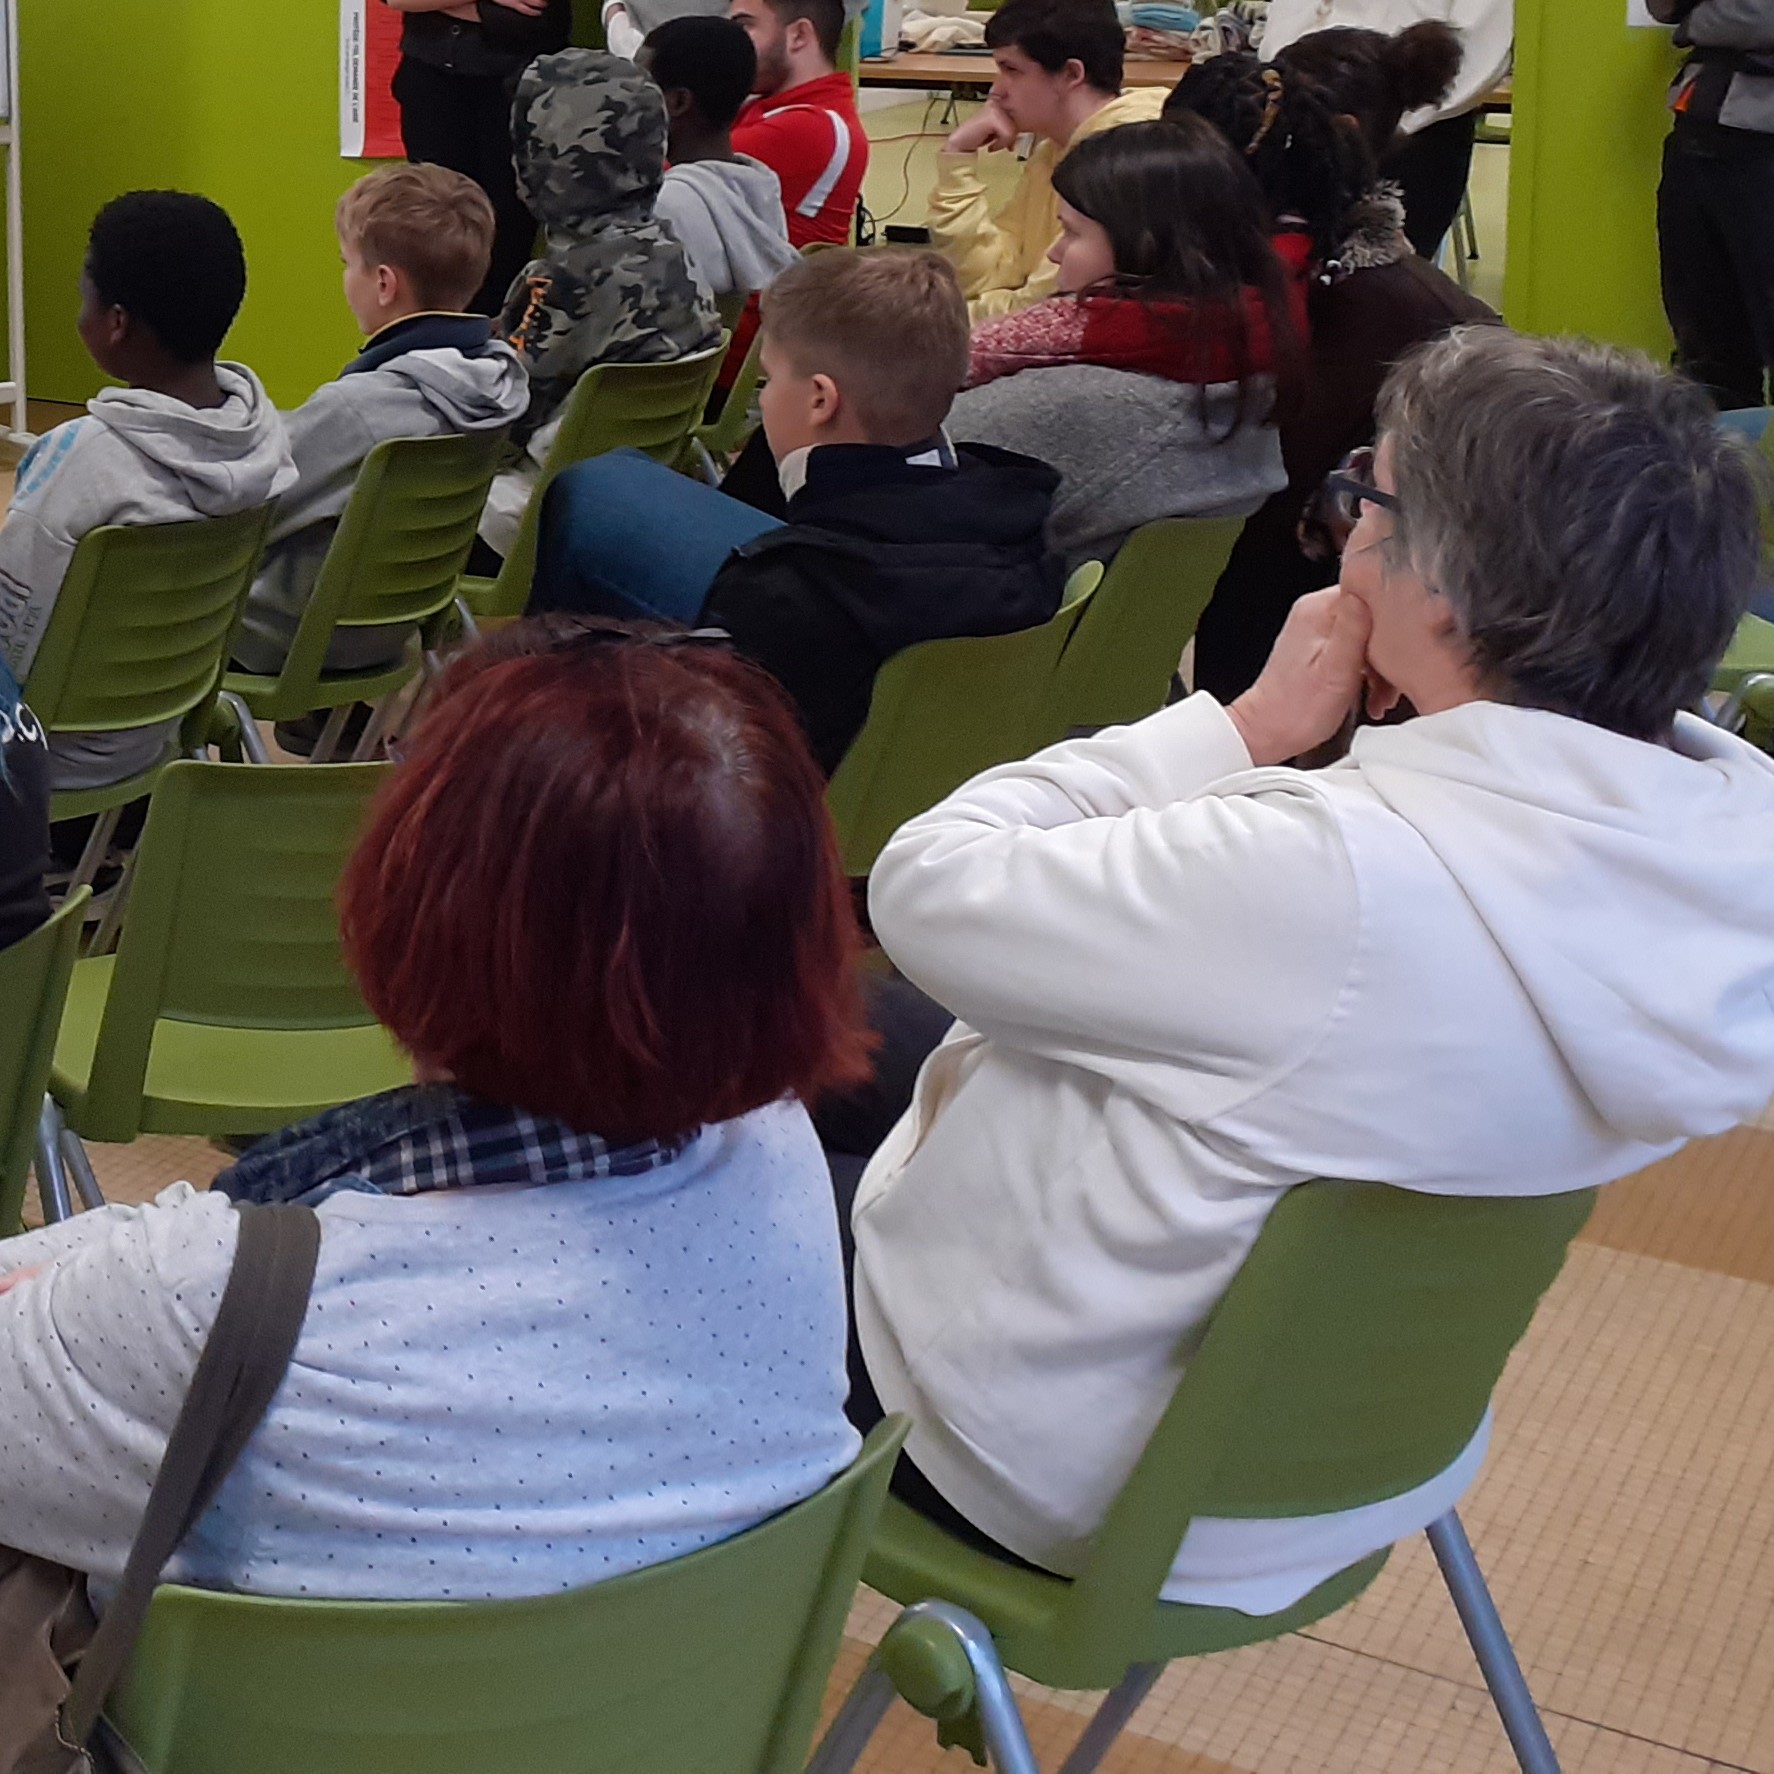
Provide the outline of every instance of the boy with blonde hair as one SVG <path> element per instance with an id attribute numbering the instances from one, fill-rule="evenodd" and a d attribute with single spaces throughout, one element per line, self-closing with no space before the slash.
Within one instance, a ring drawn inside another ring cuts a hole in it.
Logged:
<path id="1" fill-rule="evenodd" d="M 1047 620 L 1059 606 L 1063 571 L 1043 539 L 1058 476 L 1046 465 L 1001 449 L 950 443 L 943 422 L 968 370 L 966 307 L 952 269 L 934 252 L 836 250 L 801 261 L 782 274 L 762 297 L 763 426 L 787 499 L 786 524 L 627 451 L 582 464 L 557 478 L 546 503 L 534 608 L 703 622 L 726 630 L 736 647 L 777 676 L 796 704 L 816 756 L 829 772 L 866 720 L 875 674 L 898 650 L 929 639 L 1008 632 Z"/>
<path id="2" fill-rule="evenodd" d="M 344 294 L 367 343 L 342 374 L 286 418 L 299 480 L 281 501 L 264 564 L 251 593 L 234 654 L 243 669 L 271 673 L 281 668 L 363 461 L 378 444 L 392 439 L 503 431 L 525 412 L 529 397 L 527 374 L 515 351 L 493 335 L 489 319 L 465 311 L 486 276 L 495 233 L 494 209 L 480 187 L 459 172 L 429 163 L 383 167 L 355 183 L 340 200 L 335 217 L 344 267 Z M 330 670 L 365 669 L 398 659 L 405 628 L 342 630 L 325 661 Z"/>

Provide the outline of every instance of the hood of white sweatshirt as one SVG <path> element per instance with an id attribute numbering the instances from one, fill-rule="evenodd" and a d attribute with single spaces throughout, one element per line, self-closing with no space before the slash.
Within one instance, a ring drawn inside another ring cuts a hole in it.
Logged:
<path id="1" fill-rule="evenodd" d="M 754 158 L 742 155 L 731 161 L 701 161 L 668 167 L 658 209 L 672 223 L 699 273 L 717 291 L 765 289 L 798 255 L 789 244 L 780 182 L 775 172 Z M 705 263 L 714 242 L 725 264 Z"/>
<path id="2" fill-rule="evenodd" d="M 473 355 L 451 348 L 407 352 L 378 367 L 371 376 L 406 382 L 440 415 L 446 430 L 461 433 L 491 430 L 511 424 L 526 411 L 529 399 L 529 376 L 518 354 L 503 341 L 493 340 Z"/>
<path id="3" fill-rule="evenodd" d="M 1725 1129 L 1760 1111 L 1774 1092 L 1774 760 L 1694 716 L 1679 717 L 1672 747 L 1651 746 L 1557 714 L 1481 702 L 1393 727 L 1361 731 L 1343 768 L 1357 770 L 1379 799 L 1417 831 L 1460 886 L 1525 991 L 1582 1091 L 1608 1126 L 1652 1146 Z M 1660 933 L 1648 952 L 1644 932 Z"/>
<path id="4" fill-rule="evenodd" d="M 243 365 L 218 363 L 215 370 L 226 399 L 218 408 L 201 409 L 165 395 L 134 388 L 104 390 L 88 404 L 91 414 L 142 456 L 183 484 L 193 508 L 203 515 L 224 515 L 273 500 L 292 485 L 297 477 L 283 420 L 254 373 Z"/>

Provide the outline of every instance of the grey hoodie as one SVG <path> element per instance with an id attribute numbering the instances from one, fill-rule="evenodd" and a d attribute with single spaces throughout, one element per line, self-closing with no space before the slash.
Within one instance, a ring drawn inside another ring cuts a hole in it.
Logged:
<path id="1" fill-rule="evenodd" d="M 711 297 L 744 296 L 766 287 L 799 256 L 789 242 L 780 184 L 777 174 L 755 158 L 743 155 L 732 161 L 700 161 L 668 167 L 655 206 L 655 215 L 668 223 L 682 244 L 695 277 Z"/>
<path id="2" fill-rule="evenodd" d="M 1085 560 L 1110 560 L 1134 528 L 1163 517 L 1246 516 L 1287 484 L 1278 431 L 1258 421 L 1266 397 L 1253 389 L 1248 404 L 1255 408 L 1226 436 L 1238 410 L 1234 384 L 1213 384 L 1204 391 L 1195 386 L 1135 372 L 1086 364 L 1065 364 L 1021 370 L 958 395 L 947 428 L 956 440 L 996 445 L 1046 461 L 1063 476 L 1048 530 L 1049 545 L 1073 568 Z"/>
<path id="3" fill-rule="evenodd" d="M 249 596 L 245 620 L 234 647 L 235 660 L 246 670 L 272 674 L 281 669 L 364 459 L 382 441 L 503 430 L 524 413 L 529 397 L 527 373 L 515 351 L 502 341 L 488 339 L 473 349 L 419 348 L 389 357 L 370 368 L 355 368 L 323 387 L 286 419 L 298 480 L 281 502 L 263 566 Z M 405 628 L 341 631 L 326 656 L 328 670 L 367 669 L 399 655 Z M 457 319 L 422 315 L 401 326 Z"/>
<path id="4" fill-rule="evenodd" d="M 161 394 L 135 389 L 107 389 L 89 403 L 88 414 L 48 432 L 20 463 L 12 506 L 0 531 L 0 647 L 19 681 L 26 682 L 77 544 L 92 529 L 115 524 L 167 524 L 230 514 L 269 502 L 291 487 L 296 477 L 283 422 L 252 370 L 223 362 L 216 371 L 226 398 L 219 408 L 204 410 Z M 51 739 L 52 787 L 59 790 L 104 786 L 149 767 L 165 744 L 171 729 L 157 726 L 102 734 L 56 734 Z"/>

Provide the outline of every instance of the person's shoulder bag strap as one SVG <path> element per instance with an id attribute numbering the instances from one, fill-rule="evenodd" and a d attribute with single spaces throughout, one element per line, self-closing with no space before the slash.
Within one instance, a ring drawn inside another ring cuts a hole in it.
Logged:
<path id="1" fill-rule="evenodd" d="M 239 1232 L 233 1266 L 215 1320 L 169 1442 L 121 1580 L 78 1667 L 62 1714 L 64 1740 L 82 1745 L 90 1738 L 111 1688 L 121 1672 L 146 1619 L 154 1590 L 165 1566 L 207 1508 L 264 1415 L 288 1368 L 306 1313 L 320 1242 L 319 1220 L 307 1207 L 237 1205 Z"/>

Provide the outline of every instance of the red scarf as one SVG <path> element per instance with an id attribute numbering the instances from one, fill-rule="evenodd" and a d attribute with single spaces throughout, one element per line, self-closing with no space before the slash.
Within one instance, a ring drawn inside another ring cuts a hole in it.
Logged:
<path id="1" fill-rule="evenodd" d="M 1275 374 L 1282 366 L 1284 347 L 1277 341 L 1261 291 L 1246 287 L 1238 304 L 1155 301 L 1114 294 L 1059 296 L 983 325 L 973 333 L 969 385 L 976 386 L 1028 369 L 1083 364 L 1144 374 L 1191 385 L 1240 381 L 1252 375 Z M 1311 243 L 1301 234 L 1284 234 L 1274 240 L 1287 274 L 1288 299 L 1296 346 L 1303 345 L 1307 330 L 1306 290 Z"/>

